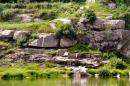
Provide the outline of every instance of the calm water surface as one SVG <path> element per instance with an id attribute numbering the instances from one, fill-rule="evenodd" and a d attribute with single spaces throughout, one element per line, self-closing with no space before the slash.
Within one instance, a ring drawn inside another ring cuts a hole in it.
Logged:
<path id="1" fill-rule="evenodd" d="M 122 78 L 118 79 L 114 78 L 104 78 L 106 79 L 98 78 L 85 78 L 83 79 L 48 79 L 32 80 L 12 80 L 6 81 L 8 80 L 4 81 L 6 80 L 0 80 L 0 86 L 130 86 L 130 79 L 126 78 Z"/>

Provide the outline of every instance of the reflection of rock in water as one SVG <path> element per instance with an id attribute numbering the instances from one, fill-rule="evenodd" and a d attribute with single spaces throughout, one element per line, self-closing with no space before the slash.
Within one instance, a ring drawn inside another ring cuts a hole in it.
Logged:
<path id="1" fill-rule="evenodd" d="M 73 81 L 73 86 L 87 86 L 87 79 L 85 78 L 74 78 Z"/>
<path id="2" fill-rule="evenodd" d="M 72 86 L 87 86 L 87 79 L 86 78 L 82 78 L 82 74 L 86 74 L 86 72 L 87 68 L 79 66 L 80 67 L 67 67 L 68 69 L 72 69 L 74 73 L 74 78 L 72 82 Z"/>

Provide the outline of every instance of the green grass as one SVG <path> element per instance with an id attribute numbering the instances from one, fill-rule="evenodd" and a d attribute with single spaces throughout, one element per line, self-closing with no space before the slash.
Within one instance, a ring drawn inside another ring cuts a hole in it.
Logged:
<path id="1" fill-rule="evenodd" d="M 50 63 L 45 63 L 45 65 L 48 65 L 44 68 L 42 68 L 41 69 L 40 64 L 29 64 L 22 66 L 24 67 L 19 66 L 9 67 L 0 67 L 0 73 L 1 79 L 9 80 L 12 79 L 17 79 L 15 80 L 21 79 L 34 78 L 32 79 L 43 78 L 57 78 L 64 77 L 66 75 L 70 76 L 71 73 L 73 73 L 69 70 L 59 66 L 58 68 L 58 66 L 54 66 L 54 64 Z"/>
<path id="2" fill-rule="evenodd" d="M 77 44 L 68 49 L 69 52 L 76 52 L 86 54 L 102 54 L 100 53 L 102 52 L 97 49 L 93 48 L 89 45 L 81 44 Z"/>
<path id="3" fill-rule="evenodd" d="M 47 22 L 43 22 L 39 23 L 35 22 L 27 23 L 14 23 L 4 22 L 0 22 L 0 28 L 7 29 L 20 30 L 29 30 L 36 33 L 37 32 L 43 33 L 41 32 L 51 33 L 55 32 L 64 24 L 60 21 L 49 21 Z M 57 28 L 53 29 L 52 27 L 51 29 L 50 23 L 51 23 L 54 22 L 55 23 Z"/>
<path id="4" fill-rule="evenodd" d="M 79 22 L 78 21 L 81 16 L 86 10 L 90 9 L 94 11 L 98 17 L 100 17 L 104 19 L 108 16 L 113 16 L 114 19 L 118 19 L 126 17 L 128 17 L 124 19 L 128 20 L 129 15 L 126 14 L 130 14 L 129 10 L 130 8 L 126 6 L 120 6 L 115 9 L 110 9 L 106 6 L 102 4 L 97 2 L 98 3 L 60 3 L 56 2 L 58 3 L 38 3 L 20 4 L 12 4 L 8 3 L 4 4 L 0 4 L 3 9 L 0 11 L 1 15 L 0 20 L 1 18 L 0 27 L 0 28 L 9 29 L 26 30 L 31 30 L 35 32 L 55 32 L 55 29 L 50 28 L 49 23 L 51 22 L 47 20 L 52 20 L 56 18 L 67 18 L 71 19 L 75 22 Z M 31 22 L 33 23 L 24 23 L 16 22 L 17 19 L 15 19 L 12 21 L 8 21 L 10 18 L 11 17 L 15 15 L 17 13 L 32 13 L 34 18 L 35 17 L 37 17 L 46 20 L 45 22 L 37 23 Z M 59 26 L 63 23 L 58 23 L 57 25 L 57 29 L 61 27 Z M 80 8 L 80 7 L 84 6 L 85 8 L 85 9 L 81 11 Z"/>

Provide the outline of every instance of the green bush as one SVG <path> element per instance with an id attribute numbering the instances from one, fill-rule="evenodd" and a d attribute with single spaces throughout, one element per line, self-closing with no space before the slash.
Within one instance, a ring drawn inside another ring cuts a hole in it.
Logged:
<path id="1" fill-rule="evenodd" d="M 42 78 L 42 72 L 38 70 L 27 70 L 26 73 L 30 78 Z"/>
<path id="2" fill-rule="evenodd" d="M 94 11 L 90 10 L 86 10 L 84 16 L 88 21 L 89 23 L 93 24 L 95 22 L 96 18 L 96 13 L 95 15 Z"/>
<path id="3" fill-rule="evenodd" d="M 98 70 L 94 69 L 90 69 L 87 71 L 88 73 L 93 75 L 98 74 Z"/>
<path id="4" fill-rule="evenodd" d="M 27 42 L 28 42 L 29 38 L 30 37 L 21 36 L 19 37 L 18 37 L 16 41 L 17 41 L 17 46 L 20 47 L 25 47 Z"/>
<path id="5" fill-rule="evenodd" d="M 17 10 L 11 9 L 5 9 L 7 10 L 3 10 L 0 15 L 1 22 L 2 21 L 8 21 L 12 19 L 13 19 L 14 16 L 17 12 Z"/>
<path id="6" fill-rule="evenodd" d="M 56 37 L 59 39 L 64 37 L 72 39 L 76 39 L 77 33 L 76 35 L 76 30 L 70 25 L 66 24 L 62 26 L 61 29 L 56 32 Z"/>
<path id="7" fill-rule="evenodd" d="M 100 69 L 99 70 L 99 75 L 103 77 L 107 77 L 111 75 L 109 74 L 111 74 L 109 69 L 102 68 Z"/>
<path id="8" fill-rule="evenodd" d="M 5 80 L 10 79 L 23 79 L 24 77 L 25 76 L 21 73 L 13 74 L 8 73 L 4 74 L 1 78 Z"/>
<path id="9" fill-rule="evenodd" d="M 112 68 L 121 69 L 126 69 L 127 67 L 126 63 L 123 61 L 121 60 L 123 59 L 115 58 L 111 58 L 110 63 L 110 64 Z"/>

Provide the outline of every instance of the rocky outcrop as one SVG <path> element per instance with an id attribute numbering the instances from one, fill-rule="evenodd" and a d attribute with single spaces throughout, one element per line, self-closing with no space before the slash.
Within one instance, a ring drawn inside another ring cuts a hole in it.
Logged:
<path id="1" fill-rule="evenodd" d="M 99 18 L 97 18 L 94 23 L 93 26 L 94 29 L 96 30 L 100 30 L 100 31 L 105 29 L 104 26 L 104 20 L 103 20 Z"/>
<path id="2" fill-rule="evenodd" d="M 64 48 L 65 47 L 70 47 L 76 44 L 78 42 L 76 40 L 72 40 L 68 38 L 61 38 L 60 43 L 60 47 Z"/>
<path id="3" fill-rule="evenodd" d="M 44 20 L 40 18 L 35 18 L 34 19 L 33 14 L 27 13 L 23 14 L 16 14 L 14 18 L 15 19 L 18 21 L 23 22 L 43 22 Z"/>
<path id="4" fill-rule="evenodd" d="M 117 3 L 110 2 L 109 4 L 108 2 L 108 7 L 111 9 L 115 9 L 117 5 L 115 4 Z"/>
<path id="5" fill-rule="evenodd" d="M 116 32 L 110 31 L 91 31 L 90 33 L 84 36 L 83 35 L 78 37 L 79 41 L 82 43 L 86 44 L 90 44 L 94 47 L 99 49 L 103 51 L 111 51 L 116 50 L 116 48 L 117 44 L 121 41 L 120 37 L 116 34 L 114 33 Z"/>
<path id="6" fill-rule="evenodd" d="M 16 14 L 16 16 L 15 17 L 20 20 L 22 21 L 20 22 L 32 22 L 33 20 L 32 14 Z"/>
<path id="7" fill-rule="evenodd" d="M 29 47 L 34 47 L 47 48 L 54 48 L 58 47 L 58 39 L 56 39 L 56 37 L 54 34 L 50 33 L 51 34 L 42 33 L 43 34 L 38 34 L 38 39 L 36 39 L 30 43 L 29 42 Z"/>
<path id="8" fill-rule="evenodd" d="M 109 20 L 111 19 L 104 20 L 100 19 L 102 18 L 97 18 L 93 24 L 89 24 L 86 19 L 82 18 L 81 18 L 78 24 L 79 26 L 80 27 L 84 30 L 94 30 L 98 31 L 109 30 L 114 30 L 121 29 L 125 29 L 125 21 L 123 20 Z"/>
<path id="9" fill-rule="evenodd" d="M 13 36 L 14 39 L 16 39 L 22 36 L 23 37 L 27 37 L 31 35 L 31 32 L 29 31 L 15 31 L 14 35 Z"/>
<path id="10" fill-rule="evenodd" d="M 111 30 L 121 29 L 125 29 L 125 21 L 123 20 L 107 20 L 104 24 L 104 28 L 113 29 Z"/>
<path id="11" fill-rule="evenodd" d="M 9 41 L 13 39 L 13 36 L 15 32 L 15 30 L 1 30 L 0 33 L 0 40 L 3 41 Z"/>
<path id="12" fill-rule="evenodd" d="M 85 1 L 95 3 L 97 1 L 95 0 L 87 0 Z"/>

